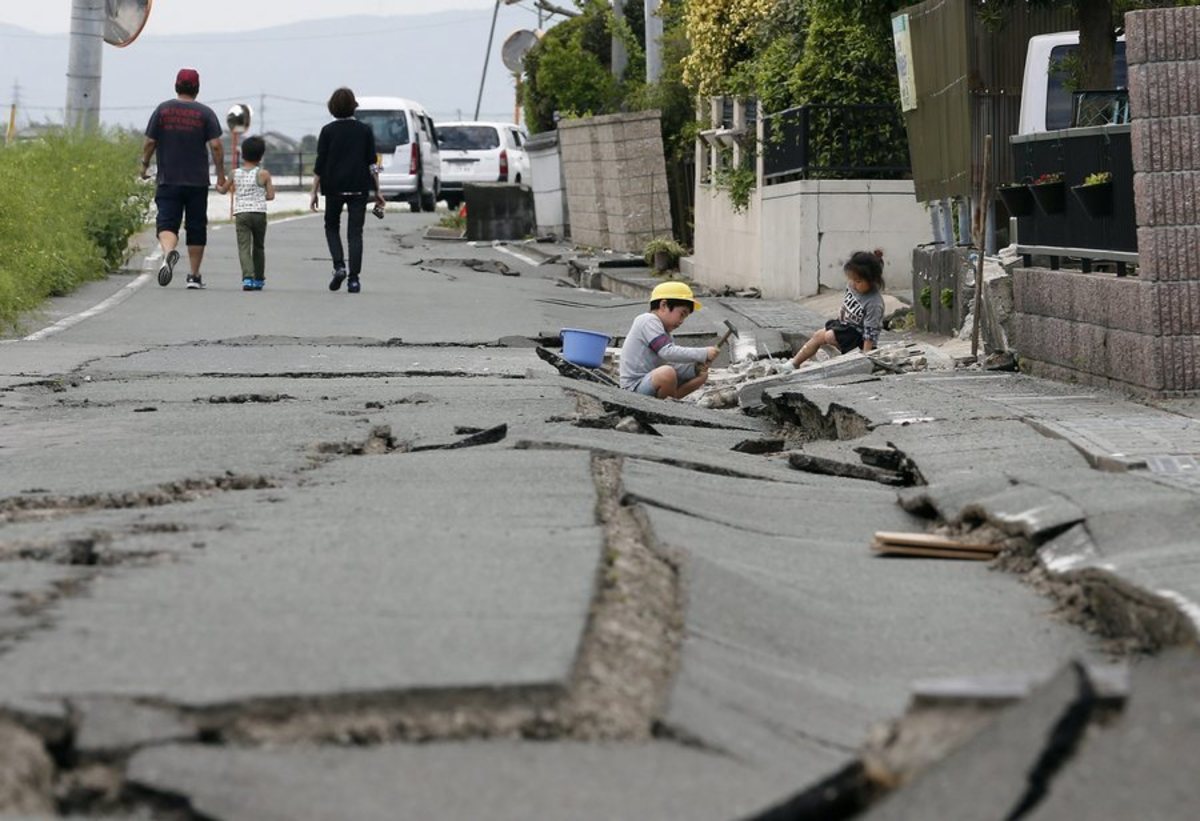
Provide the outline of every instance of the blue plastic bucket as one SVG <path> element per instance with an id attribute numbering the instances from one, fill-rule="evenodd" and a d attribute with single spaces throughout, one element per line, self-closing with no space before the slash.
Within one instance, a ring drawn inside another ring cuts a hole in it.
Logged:
<path id="1" fill-rule="evenodd" d="M 594 368 L 599 367 L 602 363 L 605 350 L 611 339 L 608 335 L 592 331 L 576 329 L 562 329 L 561 336 L 563 345 L 562 354 L 567 361 L 580 366 Z"/>

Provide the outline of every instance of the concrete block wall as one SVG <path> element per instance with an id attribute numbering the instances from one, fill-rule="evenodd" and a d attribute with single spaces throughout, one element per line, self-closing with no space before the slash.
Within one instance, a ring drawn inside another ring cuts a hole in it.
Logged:
<path id="1" fill-rule="evenodd" d="M 912 180 L 804 180 L 754 189 L 745 211 L 735 213 L 726 191 L 698 179 L 695 202 L 695 247 L 692 265 L 695 280 L 710 287 L 761 288 L 764 297 L 798 299 L 817 294 L 822 285 L 836 289 L 844 288 L 843 264 L 853 251 L 883 249 L 885 256 L 885 277 L 891 289 L 904 289 L 909 285 L 911 249 L 931 240 L 930 222 L 924 207 L 915 199 Z"/>
<path id="2" fill-rule="evenodd" d="M 1159 395 L 1200 394 L 1200 6 L 1135 11 L 1126 15 L 1135 207 L 1138 229 L 1139 277 L 1129 279 L 1042 269 L 1017 270 L 1014 282 L 1016 342 L 1022 358 L 1037 372 Z"/>
<path id="3" fill-rule="evenodd" d="M 558 127 L 571 236 L 577 244 L 640 254 L 651 238 L 671 235 L 672 223 L 659 111 L 645 111 L 563 121 Z"/>

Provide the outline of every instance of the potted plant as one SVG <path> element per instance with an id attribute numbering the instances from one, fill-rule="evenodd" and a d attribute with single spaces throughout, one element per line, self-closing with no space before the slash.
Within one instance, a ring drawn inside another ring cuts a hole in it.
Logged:
<path id="1" fill-rule="evenodd" d="M 1112 184 L 1112 177 L 1111 172 L 1103 171 L 1087 175 L 1081 185 L 1072 186 L 1072 191 L 1088 214 L 1094 218 L 1111 216 L 1113 207 Z"/>
<path id="2" fill-rule="evenodd" d="M 1029 185 L 1029 189 L 1041 210 L 1047 214 L 1054 214 L 1061 213 L 1065 206 L 1065 190 L 1062 172 L 1049 172 L 1039 176 Z"/>
<path id="3" fill-rule="evenodd" d="M 998 186 L 997 191 L 1010 215 L 1014 217 L 1023 217 L 1032 216 L 1034 209 L 1034 199 L 1028 187 L 1028 178 L 1026 182 L 1014 183 Z"/>
<path id="4" fill-rule="evenodd" d="M 686 250 L 671 237 L 657 237 L 646 244 L 644 251 L 644 256 L 647 265 L 657 272 L 664 272 L 676 267 L 680 258 L 686 254 Z"/>

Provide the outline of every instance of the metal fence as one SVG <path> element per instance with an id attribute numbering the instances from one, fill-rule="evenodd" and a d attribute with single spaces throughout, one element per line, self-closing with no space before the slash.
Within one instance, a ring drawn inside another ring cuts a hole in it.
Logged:
<path id="1" fill-rule="evenodd" d="M 316 159 L 316 152 L 283 152 L 268 149 L 262 161 L 262 166 L 271 174 L 277 189 L 307 189 L 311 184 L 314 164 Z"/>
<path id="2" fill-rule="evenodd" d="M 763 153 L 764 181 L 767 185 L 796 179 L 896 179 L 909 177 L 911 168 L 903 118 L 896 106 L 884 104 L 832 105 L 804 105 L 766 116 L 763 120 Z"/>

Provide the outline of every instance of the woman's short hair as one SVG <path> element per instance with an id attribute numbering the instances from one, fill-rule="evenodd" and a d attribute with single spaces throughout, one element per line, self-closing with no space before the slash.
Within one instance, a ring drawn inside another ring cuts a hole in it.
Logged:
<path id="1" fill-rule="evenodd" d="M 359 105 L 352 90 L 346 87 L 341 87 L 334 91 L 328 102 L 328 109 L 331 115 L 337 118 L 344 118 L 352 116 Z"/>

